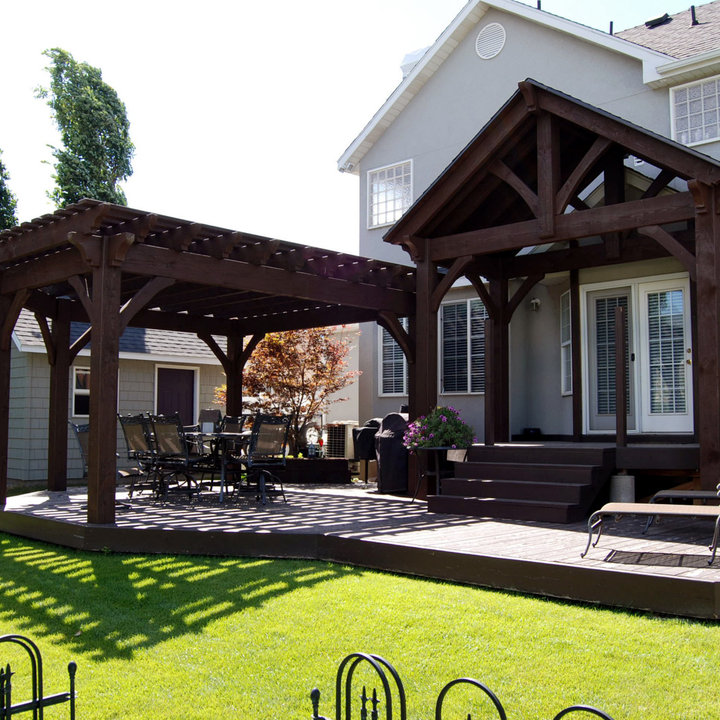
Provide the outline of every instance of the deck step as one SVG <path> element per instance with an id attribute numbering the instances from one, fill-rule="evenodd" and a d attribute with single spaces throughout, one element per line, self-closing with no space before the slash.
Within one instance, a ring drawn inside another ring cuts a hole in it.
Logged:
<path id="1" fill-rule="evenodd" d="M 555 523 L 570 523 L 579 521 L 585 518 L 586 512 L 580 505 L 553 502 L 524 500 L 524 501 L 493 498 L 483 498 L 441 495 L 430 495 L 427 500 L 429 512 L 466 515 L 470 516 L 533 521 Z"/>
<path id="2" fill-rule="evenodd" d="M 580 504 L 588 502 L 592 493 L 592 485 L 585 482 L 572 483 L 568 482 L 530 482 L 521 480 L 505 479 L 443 478 L 442 485 L 442 495 L 467 497 L 526 500 L 562 502 Z"/>
<path id="3" fill-rule="evenodd" d="M 455 477 L 478 479 L 513 480 L 561 483 L 566 482 L 594 482 L 602 473 L 602 467 L 593 465 L 579 464 L 520 463 L 514 462 L 483 462 L 472 461 L 455 464 Z"/>
<path id="4" fill-rule="evenodd" d="M 603 466 L 609 466 L 614 464 L 614 450 L 606 446 L 599 446 L 578 444 L 574 445 L 553 445 L 543 446 L 539 445 L 515 443 L 511 445 L 496 445 L 492 446 L 474 445 L 469 449 L 467 460 L 471 462 L 504 462 L 540 464 L 573 464 Z"/>

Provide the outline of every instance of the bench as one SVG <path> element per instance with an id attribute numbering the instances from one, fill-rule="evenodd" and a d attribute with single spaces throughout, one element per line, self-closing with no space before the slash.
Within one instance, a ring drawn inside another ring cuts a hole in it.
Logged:
<path id="1" fill-rule="evenodd" d="M 712 542 L 709 548 L 712 554 L 708 562 L 709 566 L 714 561 L 720 532 L 720 506 L 667 504 L 661 503 L 626 503 L 612 502 L 605 505 L 591 515 L 588 521 L 588 539 L 586 547 L 580 557 L 586 557 L 591 545 L 595 547 L 599 542 L 603 528 L 603 522 L 606 517 L 616 517 L 626 515 L 646 516 L 651 520 L 658 517 L 694 517 L 714 519 L 715 524 Z M 597 537 L 593 544 L 592 539 L 593 532 L 597 529 Z M 643 533 L 647 531 L 650 524 L 649 521 Z"/>

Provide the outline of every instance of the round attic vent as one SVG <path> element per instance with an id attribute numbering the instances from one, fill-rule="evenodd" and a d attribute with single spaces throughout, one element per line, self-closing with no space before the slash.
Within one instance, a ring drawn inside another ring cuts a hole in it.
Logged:
<path id="1" fill-rule="evenodd" d="M 499 54 L 503 48 L 506 40 L 506 32 L 503 26 L 498 23 L 490 23 L 481 29 L 476 39 L 475 46 L 476 52 L 480 58 L 487 60 L 493 58 Z"/>

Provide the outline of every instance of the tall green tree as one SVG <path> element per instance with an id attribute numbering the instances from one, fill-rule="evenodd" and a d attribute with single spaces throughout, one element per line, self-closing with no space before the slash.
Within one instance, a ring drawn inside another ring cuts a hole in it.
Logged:
<path id="1" fill-rule="evenodd" d="M 127 199 L 118 184 L 132 174 L 131 160 L 134 150 L 129 133 L 129 124 L 124 103 L 119 98 L 115 90 L 104 82 L 100 70 L 84 62 L 78 62 L 65 50 L 54 48 L 43 53 L 52 61 L 48 69 L 51 79 L 50 88 L 39 88 L 38 96 L 46 99 L 53 110 L 62 141 L 62 148 L 52 148 L 55 157 L 56 185 L 50 197 L 60 208 L 86 197 L 124 205 Z"/>
<path id="2" fill-rule="evenodd" d="M 12 227 L 18 224 L 16 214 L 16 198 L 7 185 L 9 179 L 9 175 L 1 159 L 2 154 L 0 151 L 0 230 Z"/>

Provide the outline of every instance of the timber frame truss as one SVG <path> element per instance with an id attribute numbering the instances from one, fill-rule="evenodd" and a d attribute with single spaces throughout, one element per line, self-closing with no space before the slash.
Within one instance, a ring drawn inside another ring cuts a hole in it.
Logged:
<path id="1" fill-rule="evenodd" d="M 570 277 L 574 388 L 581 388 L 580 300 L 578 270 L 671 256 L 685 268 L 691 281 L 694 346 L 694 393 L 703 400 L 695 403 L 695 435 L 700 444 L 702 486 L 714 488 L 720 472 L 720 165 L 717 161 L 528 79 L 384 238 L 405 248 L 417 265 L 417 309 L 415 317 L 417 336 L 429 340 L 417 346 L 415 361 L 416 412 L 423 413 L 437 404 L 438 385 L 437 314 L 442 298 L 456 280 L 464 276 L 470 281 L 487 308 L 486 347 L 485 442 L 509 441 L 509 323 L 520 302 L 546 274 L 567 273 Z M 579 440 L 582 433 L 582 393 L 573 394 L 573 436 Z"/>
<path id="2" fill-rule="evenodd" d="M 83 201 L 0 234 L 0 508 L 5 504 L 7 477 L 11 334 L 22 308 L 34 312 L 44 340 L 51 369 L 48 462 L 48 486 L 55 491 L 66 487 L 69 369 L 76 354 L 92 340 L 89 455 L 88 460 L 88 522 L 114 523 L 117 384 L 120 334 L 129 326 L 196 333 L 219 359 L 228 378 L 227 412 L 239 415 L 242 405 L 242 371 L 245 363 L 264 333 L 378 320 L 407 348 L 410 340 L 398 321 L 415 313 L 413 268 L 185 221 L 92 200 Z M 90 323 L 87 331 L 71 344 L 70 322 Z M 223 349 L 217 337 L 227 338 Z"/>

